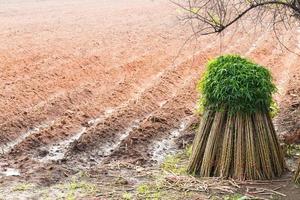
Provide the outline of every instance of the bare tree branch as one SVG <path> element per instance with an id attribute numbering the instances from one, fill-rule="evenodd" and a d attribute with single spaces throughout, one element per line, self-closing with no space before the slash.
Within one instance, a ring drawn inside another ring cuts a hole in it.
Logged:
<path id="1" fill-rule="evenodd" d="M 253 10 L 257 10 L 256 14 L 253 18 L 257 22 L 261 22 L 268 19 L 270 24 L 274 24 L 274 22 L 283 24 L 287 28 L 288 24 L 295 20 L 300 21 L 300 0 L 207 0 L 180 0 L 176 1 L 172 0 L 170 1 L 172 2 L 183 10 L 186 15 L 183 19 L 191 21 L 193 24 L 193 26 L 198 28 L 198 34 L 203 35 L 207 35 L 216 33 L 220 33 L 229 27 L 236 23 L 242 18 L 249 14 L 250 15 Z"/>

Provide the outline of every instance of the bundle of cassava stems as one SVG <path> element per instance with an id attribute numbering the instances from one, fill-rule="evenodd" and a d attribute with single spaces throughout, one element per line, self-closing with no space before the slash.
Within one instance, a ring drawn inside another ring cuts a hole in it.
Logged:
<path id="1" fill-rule="evenodd" d="M 249 60 L 236 55 L 225 55 L 217 58 L 209 62 L 207 66 L 207 70 L 198 84 L 198 88 L 201 94 L 199 106 L 202 113 L 202 117 L 200 125 L 194 141 L 188 171 L 192 174 L 205 177 L 212 176 L 229 177 L 242 180 L 257 180 L 270 179 L 281 176 L 286 167 L 282 150 L 278 141 L 272 120 L 272 112 L 275 110 L 272 95 L 276 90 L 270 72 L 264 67 L 254 63 Z"/>

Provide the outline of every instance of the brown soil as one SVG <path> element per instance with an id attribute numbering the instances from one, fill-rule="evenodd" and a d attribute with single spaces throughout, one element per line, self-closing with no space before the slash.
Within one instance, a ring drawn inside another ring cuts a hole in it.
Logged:
<path id="1" fill-rule="evenodd" d="M 1 177 L 1 183 L 23 180 L 49 185 L 63 179 L 67 175 L 115 161 L 119 161 L 146 166 L 154 165 L 158 161 L 154 155 L 157 148 L 167 153 L 174 147 L 167 141 L 175 138 L 175 143 L 185 146 L 185 140 L 191 140 L 193 135 L 188 128 L 195 120 L 195 104 L 197 97 L 195 86 L 207 60 L 222 53 L 237 53 L 246 56 L 267 67 L 271 70 L 279 90 L 275 97 L 279 104 L 281 111 L 275 122 L 279 133 L 288 141 L 299 142 L 300 82 L 300 57 L 282 48 L 270 31 L 258 31 L 250 27 L 247 33 L 243 27 L 228 31 L 223 37 L 212 36 L 200 38 L 196 41 L 189 42 L 181 48 L 192 32 L 188 26 L 180 23 L 176 17 L 179 13 L 175 6 L 168 1 L 157 0 L 153 1 L 124 0 L 84 1 L 74 0 L 63 2 L 57 0 L 51 1 L 15 1 L 1 2 L 0 11 L 0 130 L 0 150 L 4 150 L 0 158 L 0 172 L 12 168 L 20 170 L 20 175 L 16 177 Z M 300 38 L 300 34 L 295 30 L 284 32 L 287 45 L 295 52 L 299 52 L 297 44 Z"/>

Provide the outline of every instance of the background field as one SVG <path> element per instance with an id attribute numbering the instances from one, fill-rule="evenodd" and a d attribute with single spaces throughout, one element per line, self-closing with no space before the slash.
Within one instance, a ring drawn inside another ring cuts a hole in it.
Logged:
<path id="1" fill-rule="evenodd" d="M 9 199 L 10 186 L 23 181 L 46 185 L 54 184 L 79 171 L 89 170 L 115 161 L 129 163 L 138 166 L 157 166 L 167 154 L 177 151 L 192 140 L 191 125 L 199 120 L 195 115 L 197 95 L 195 86 L 209 59 L 220 54 L 238 53 L 270 68 L 279 91 L 275 97 L 282 111 L 274 121 L 279 134 L 299 134 L 300 57 L 282 48 L 269 30 L 260 30 L 246 22 L 243 26 L 230 30 L 223 36 L 202 37 L 182 45 L 192 33 L 188 24 L 181 24 L 177 18 L 181 11 L 168 1 L 158 0 L 100 0 L 69 0 L 65 1 L 53 0 L 34 0 L 21 1 L 0 1 L 0 150 L 2 154 L 0 158 L 0 170 L 3 198 Z M 300 32 L 296 29 L 282 32 L 284 43 L 295 52 L 299 52 Z M 11 173 L 17 176 L 5 176 Z"/>

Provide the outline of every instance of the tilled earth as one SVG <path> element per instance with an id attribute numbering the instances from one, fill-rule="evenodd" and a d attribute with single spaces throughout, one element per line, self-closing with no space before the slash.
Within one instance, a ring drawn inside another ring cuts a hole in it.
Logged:
<path id="1" fill-rule="evenodd" d="M 227 53 L 238 53 L 270 68 L 279 91 L 275 96 L 281 111 L 274 121 L 279 133 L 286 141 L 300 142 L 299 122 L 300 98 L 300 57 L 295 53 L 299 52 L 300 32 L 296 30 L 283 31 L 284 42 L 293 52 L 288 51 L 279 44 L 270 30 L 260 31 L 248 24 L 247 32 L 243 26 L 231 30 L 220 36 L 203 37 L 184 43 L 192 33 L 189 26 L 178 21 L 177 17 L 182 12 L 168 1 L 158 0 L 153 1 L 97 0 L 81 1 L 77 0 L 63 1 L 54 0 L 36 1 L 0 1 L 0 134 L 0 182 L 4 184 L 24 180 L 44 185 L 50 185 L 79 170 L 86 170 L 116 161 L 120 161 L 142 166 L 154 166 L 162 161 L 168 153 L 176 152 L 179 146 L 184 146 L 192 137 L 187 130 L 198 121 L 195 112 L 197 97 L 195 87 L 207 61 L 217 55 Z"/>

